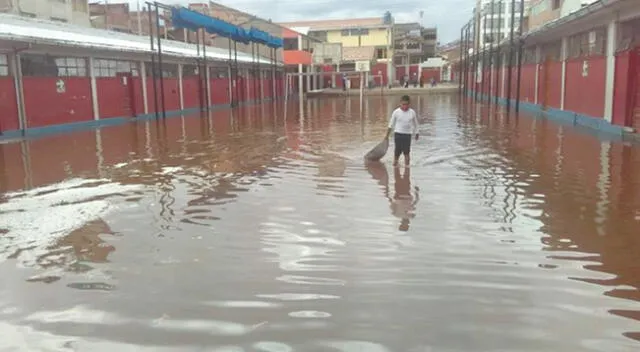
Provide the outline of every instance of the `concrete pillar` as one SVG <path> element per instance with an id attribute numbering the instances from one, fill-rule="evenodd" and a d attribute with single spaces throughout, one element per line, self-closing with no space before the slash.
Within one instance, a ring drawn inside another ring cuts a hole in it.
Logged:
<path id="1" fill-rule="evenodd" d="M 331 88 L 335 88 L 336 86 L 336 76 L 337 75 L 333 74 L 331 76 Z M 340 71 L 339 70 L 339 64 L 337 64 L 336 67 L 336 72 Z"/>
<path id="2" fill-rule="evenodd" d="M 313 66 L 307 66 L 305 69 L 306 73 L 308 74 L 306 77 L 306 86 L 307 92 L 311 91 L 312 89 L 311 82 L 313 77 L 311 73 L 312 73 L 312 70 Z"/>
<path id="3" fill-rule="evenodd" d="M 27 118 L 24 101 L 24 93 L 22 77 L 22 68 L 21 64 L 20 55 L 16 53 L 9 58 L 11 73 L 14 78 L 14 86 L 16 94 L 16 101 L 18 109 L 18 115 L 19 129 L 22 130 L 26 129 L 28 125 Z"/>
<path id="4" fill-rule="evenodd" d="M 206 85 L 207 89 L 206 92 L 207 94 L 206 101 L 208 105 L 206 105 L 210 107 L 212 106 L 211 95 L 211 83 L 210 68 L 208 64 L 205 64 L 206 73 L 205 78 L 206 76 Z"/>
<path id="5" fill-rule="evenodd" d="M 615 75 L 615 53 L 617 41 L 617 31 L 618 25 L 617 21 L 613 20 L 607 26 L 606 68 L 605 91 L 605 106 L 603 114 L 604 119 L 610 123 L 612 122 L 613 112 L 613 107 Z"/>
<path id="6" fill-rule="evenodd" d="M 560 110 L 564 110 L 565 105 L 566 79 L 566 63 L 568 56 L 568 40 L 567 36 L 562 38 L 561 47 L 562 73 L 561 74 L 561 95 Z"/>
<path id="7" fill-rule="evenodd" d="M 262 103 L 265 99 L 264 80 L 265 82 L 265 72 L 261 67 L 259 70 L 259 78 L 260 96 L 260 100 Z"/>
<path id="8" fill-rule="evenodd" d="M 535 60 L 536 64 L 536 68 L 535 83 L 534 88 L 535 86 L 534 97 L 534 103 L 537 104 L 539 103 L 539 89 L 540 73 L 541 67 L 540 62 L 542 61 L 541 54 L 541 49 L 540 45 L 537 45 L 536 48 Z"/>
<path id="9" fill-rule="evenodd" d="M 184 110 L 184 97 L 183 76 L 183 66 L 182 64 L 178 64 L 178 82 L 179 94 L 180 110 Z"/>
<path id="10" fill-rule="evenodd" d="M 92 102 L 93 114 L 94 120 L 100 120 L 99 111 L 99 104 L 98 97 L 97 86 L 94 69 L 94 57 L 89 57 L 87 61 L 88 67 L 88 72 L 90 79 L 91 92 Z"/>
<path id="11" fill-rule="evenodd" d="M 146 75 L 146 66 L 144 61 L 140 61 L 139 64 L 139 76 L 141 80 L 143 101 L 144 111 L 145 115 L 149 113 L 148 102 L 147 96 L 148 96 L 147 90 Z"/>
<path id="12" fill-rule="evenodd" d="M 298 88 L 299 92 L 302 92 L 303 90 L 303 85 L 304 83 L 302 73 L 304 73 L 303 65 L 302 64 L 298 64 L 298 73 L 301 75 L 298 75 Z"/>

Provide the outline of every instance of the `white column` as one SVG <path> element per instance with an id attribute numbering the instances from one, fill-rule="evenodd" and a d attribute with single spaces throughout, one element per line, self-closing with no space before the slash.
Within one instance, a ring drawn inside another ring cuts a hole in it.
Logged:
<path id="1" fill-rule="evenodd" d="M 605 106 L 603 116 L 605 120 L 611 123 L 613 115 L 613 106 L 615 75 L 615 52 L 617 41 L 617 21 L 613 20 L 607 26 L 606 68 L 605 95 Z"/>
<path id="2" fill-rule="evenodd" d="M 305 72 L 306 70 L 307 75 L 306 76 L 306 84 L 307 92 L 311 91 L 312 89 L 311 83 L 312 75 L 312 66 L 307 66 Z"/>
<path id="3" fill-rule="evenodd" d="M 505 87 L 507 68 L 504 64 L 507 63 L 507 55 L 505 54 L 503 54 L 502 63 L 503 63 L 501 78 L 501 97 L 505 97 L 506 95 Z"/>
<path id="4" fill-rule="evenodd" d="M 21 65 L 20 54 L 15 54 L 10 57 L 10 67 L 12 75 L 14 78 L 14 86 L 16 94 L 16 101 L 18 109 L 18 115 L 19 129 L 22 130 L 27 128 L 27 116 L 25 108 L 24 99 L 24 93 L 22 77 L 22 69 Z"/>
<path id="5" fill-rule="evenodd" d="M 205 64 L 206 73 L 205 77 L 206 77 L 207 97 L 206 100 L 208 105 L 206 106 L 210 107 L 212 106 L 211 95 L 211 83 L 210 68 L 208 64 Z"/>
<path id="6" fill-rule="evenodd" d="M 245 83 L 245 96 L 246 102 L 250 101 L 249 98 L 253 99 L 253 96 L 249 97 L 249 92 L 252 92 L 250 88 L 251 88 L 250 77 L 251 79 L 250 73 L 250 69 L 247 68 L 247 69 L 242 70 L 244 71 Z"/>
<path id="7" fill-rule="evenodd" d="M 303 66 L 302 64 L 298 64 L 298 72 L 300 75 L 298 75 L 298 89 L 300 93 L 301 95 L 303 90 L 303 86 L 304 82 L 303 81 L 303 77 L 301 74 L 303 73 Z"/>
<path id="8" fill-rule="evenodd" d="M 542 61 L 541 54 L 541 49 L 540 44 L 536 46 L 535 60 L 536 64 L 535 79 L 534 103 L 534 104 L 538 104 L 539 102 L 539 93 L 540 75 L 540 71 L 541 67 L 540 62 Z"/>
<path id="9" fill-rule="evenodd" d="M 262 103 L 265 99 L 264 80 L 265 82 L 265 72 L 262 67 L 260 67 L 258 73 L 259 71 L 259 76 L 260 96 L 260 100 Z"/>
<path id="10" fill-rule="evenodd" d="M 141 79 L 143 103 L 144 109 L 144 113 L 147 114 L 149 113 L 148 102 L 147 96 L 148 96 L 147 90 L 146 75 L 146 66 L 144 61 L 139 62 L 139 75 Z"/>
<path id="11" fill-rule="evenodd" d="M 233 95 L 233 88 L 235 85 L 235 80 L 232 80 L 231 75 L 231 65 L 229 65 L 228 68 L 228 92 L 229 104 L 231 104 Z"/>
<path id="12" fill-rule="evenodd" d="M 93 114 L 94 120 L 100 120 L 99 111 L 99 106 L 98 97 L 97 86 L 94 69 L 93 64 L 93 57 L 89 57 L 87 61 L 88 65 L 88 71 L 90 79 L 91 93 L 92 100 Z"/>
<path id="13" fill-rule="evenodd" d="M 560 110 L 564 110 L 565 106 L 566 76 L 566 63 L 568 55 L 568 40 L 567 36 L 562 38 L 561 51 L 562 68 L 561 79 L 561 93 Z"/>
<path id="14" fill-rule="evenodd" d="M 178 64 L 178 84 L 179 92 L 180 110 L 184 110 L 184 98 L 183 77 L 183 66 L 182 64 Z"/>

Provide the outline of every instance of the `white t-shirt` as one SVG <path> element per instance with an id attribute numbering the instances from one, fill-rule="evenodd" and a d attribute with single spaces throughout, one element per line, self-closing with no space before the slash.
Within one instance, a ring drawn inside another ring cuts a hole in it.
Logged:
<path id="1" fill-rule="evenodd" d="M 395 133 L 410 134 L 418 134 L 418 126 L 417 115 L 415 111 L 411 108 L 407 109 L 407 111 L 404 111 L 400 108 L 398 108 L 393 111 L 388 127 L 394 130 Z"/>

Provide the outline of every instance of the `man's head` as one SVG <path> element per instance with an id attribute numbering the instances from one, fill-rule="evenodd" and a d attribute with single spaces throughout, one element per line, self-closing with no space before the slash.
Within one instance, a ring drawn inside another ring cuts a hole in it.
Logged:
<path id="1" fill-rule="evenodd" d="M 410 99 L 408 95 L 404 95 L 401 99 L 400 106 L 403 111 L 407 111 L 409 109 L 410 103 Z"/>

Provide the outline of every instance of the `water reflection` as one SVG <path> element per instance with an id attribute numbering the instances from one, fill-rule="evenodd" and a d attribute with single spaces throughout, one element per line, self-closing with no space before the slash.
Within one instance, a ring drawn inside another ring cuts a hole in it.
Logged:
<path id="1" fill-rule="evenodd" d="M 362 165 L 362 155 L 384 135 L 388 116 L 397 103 L 395 97 L 344 98 L 288 102 L 286 119 L 283 104 L 247 106 L 200 115 L 178 117 L 0 145 L 0 320 L 0 332 L 15 339 L 0 339 L 0 349 L 42 350 L 61 343 L 88 350 L 124 349 L 191 350 L 198 346 L 210 350 L 339 350 L 420 351 L 424 350 L 621 351 L 637 349 L 640 329 L 640 276 L 636 265 L 640 244 L 636 239 L 640 222 L 640 148 L 598 138 L 527 115 L 517 116 L 479 103 L 458 111 L 456 95 L 413 98 L 425 137 L 415 144 L 413 166 L 389 169 L 390 160 Z M 17 341 L 28 335 L 32 342 L 25 349 Z M 411 326 L 429 327 L 415 333 Z"/>

